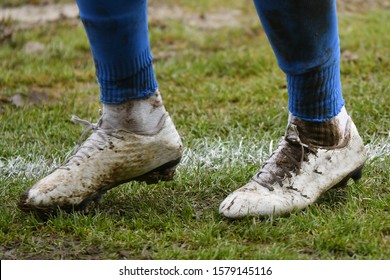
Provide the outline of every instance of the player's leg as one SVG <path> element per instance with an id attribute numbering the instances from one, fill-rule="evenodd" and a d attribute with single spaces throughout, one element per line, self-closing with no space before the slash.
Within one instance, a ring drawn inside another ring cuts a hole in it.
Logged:
<path id="1" fill-rule="evenodd" d="M 66 209 L 73 208 L 82 208 L 109 189 L 130 180 L 143 180 L 151 183 L 172 178 L 174 170 L 181 157 L 181 140 L 163 105 L 162 100 L 157 88 L 157 82 L 154 74 L 148 34 L 147 9 L 147 0 L 114 0 L 110 1 L 100 0 L 77 0 L 81 18 L 88 36 L 95 65 L 103 107 L 102 116 L 95 125 L 75 118 L 75 120 L 85 125 L 93 133 L 76 149 L 74 154 L 64 164 L 23 193 L 19 206 L 25 210 L 39 210 L 46 211 L 58 207 Z"/>
<path id="2" fill-rule="evenodd" d="M 280 67 L 286 73 L 287 79 L 290 115 L 286 132 L 275 152 L 248 184 L 229 195 L 220 206 L 220 212 L 227 217 L 240 217 L 248 215 L 277 215 L 304 208 L 316 201 L 320 195 L 334 186 L 345 184 L 349 178 L 359 179 L 365 158 L 364 146 L 355 126 L 345 110 L 341 91 L 340 72 L 340 53 L 335 0 L 318 1 L 296 0 L 292 1 L 278 0 L 255 0 L 255 5 Z"/>

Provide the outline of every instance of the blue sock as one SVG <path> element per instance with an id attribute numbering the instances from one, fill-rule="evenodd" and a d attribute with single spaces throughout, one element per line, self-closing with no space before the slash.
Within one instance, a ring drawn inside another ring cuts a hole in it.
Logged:
<path id="1" fill-rule="evenodd" d="M 276 56 L 280 68 L 286 73 L 289 99 L 289 110 L 295 116 L 310 121 L 322 122 L 336 116 L 344 105 L 342 94 L 340 76 L 340 51 L 335 0 L 323 0 L 319 1 L 307 0 L 254 0 L 255 5 L 262 24 Z"/>
<path id="2" fill-rule="evenodd" d="M 83 23 L 90 43 L 91 49 L 95 64 L 96 72 L 101 94 L 101 101 L 106 104 L 117 104 L 130 99 L 143 98 L 154 94 L 157 88 L 157 82 L 154 73 L 148 32 L 147 11 L 147 0 L 77 0 L 81 19 Z"/>

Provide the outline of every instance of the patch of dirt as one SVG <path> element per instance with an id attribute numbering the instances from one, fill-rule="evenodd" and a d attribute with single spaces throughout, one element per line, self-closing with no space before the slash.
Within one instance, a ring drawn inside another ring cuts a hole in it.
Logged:
<path id="1" fill-rule="evenodd" d="M 228 27 L 239 26 L 240 24 L 241 11 L 228 9 L 206 14 L 189 13 L 185 11 L 179 6 L 172 6 L 157 4 L 148 6 L 149 21 L 162 21 L 168 19 L 170 19 L 182 21 L 191 26 L 207 29 L 209 28 L 216 29 L 223 27 Z M 78 18 L 79 14 L 78 8 L 76 4 L 50 4 L 46 5 L 26 5 L 18 7 L 14 7 L 4 8 L 0 10 L 0 21 L 11 20 L 21 23 L 38 24 L 66 19 L 73 19 Z"/>
<path id="2" fill-rule="evenodd" d="M 74 4 L 51 4 L 47 5 L 25 5 L 17 7 L 6 8 L 0 9 L 0 20 L 9 20 L 9 19 L 25 23 L 38 23 L 56 21 L 67 18 L 77 18 L 79 13 L 77 6 Z"/>
<path id="3" fill-rule="evenodd" d="M 160 21 L 168 19 L 180 20 L 191 26 L 207 29 L 217 29 L 222 27 L 239 26 L 245 21 L 247 15 L 238 10 L 223 8 L 225 9 L 206 13 L 191 13 L 178 6 L 172 6 L 158 3 L 153 1 L 149 4 L 148 13 L 150 21 Z M 73 19 L 78 18 L 79 14 L 77 5 L 73 3 L 63 4 L 57 4 L 49 3 L 45 5 L 26 5 L 15 7 L 7 7 L 0 9 L 0 21 L 11 20 L 23 23 L 37 24 L 42 23 L 56 21 L 66 19 Z M 337 0 L 338 10 L 341 12 L 362 12 L 373 9 L 390 9 L 390 0 Z"/>
<path id="4" fill-rule="evenodd" d="M 242 25 L 242 13 L 240 10 L 230 9 L 226 9 L 212 12 L 208 13 L 189 13 L 179 6 L 171 6 L 165 5 L 155 4 L 149 6 L 148 13 L 149 21 L 153 23 L 156 22 L 162 22 L 168 19 L 182 21 L 187 25 L 197 27 L 203 29 L 218 29 L 224 27 L 236 27 Z"/>
<path id="5" fill-rule="evenodd" d="M 388 0 L 338 0 L 337 3 L 338 10 L 341 12 L 349 12 L 360 13 L 365 12 L 369 10 L 380 9 L 390 9 L 390 1 Z"/>
<path id="6" fill-rule="evenodd" d="M 358 54 L 354 53 L 350 52 L 352 51 L 346 50 L 342 50 L 341 53 L 341 58 L 343 61 L 354 62 L 359 60 L 359 58 Z"/>
<path id="7" fill-rule="evenodd" d="M 16 93 L 16 94 L 10 97 L 2 95 L 0 95 L 0 112 L 3 104 L 11 104 L 17 107 L 44 106 L 42 105 L 50 104 L 54 102 L 59 99 L 59 93 L 55 92 L 51 89 L 31 88 L 27 94 Z"/>
<path id="8" fill-rule="evenodd" d="M 3 43 L 3 42 L 11 39 L 13 34 L 15 30 L 15 29 L 10 26 L 9 26 L 6 24 L 1 20 L 0 21 L 0 44 Z"/>
<path id="9" fill-rule="evenodd" d="M 45 50 L 45 46 L 42 43 L 33 41 L 30 41 L 26 43 L 23 48 L 23 51 L 28 54 L 37 53 L 43 52 Z"/>
<path id="10" fill-rule="evenodd" d="M 35 250 L 29 250 L 25 247 L 28 245 L 18 240 L 5 245 L 0 245 L 0 259 L 11 260 L 59 260 L 63 259 L 70 260 L 74 259 L 79 260 L 95 260 L 107 258 L 101 245 L 87 244 L 89 245 L 83 244 L 79 237 L 62 237 L 56 234 L 48 234 L 40 237 L 37 231 L 37 234 L 29 239 Z"/>

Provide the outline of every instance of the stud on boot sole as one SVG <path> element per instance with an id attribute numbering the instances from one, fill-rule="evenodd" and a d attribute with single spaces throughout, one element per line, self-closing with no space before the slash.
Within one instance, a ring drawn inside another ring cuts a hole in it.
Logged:
<path id="1" fill-rule="evenodd" d="M 179 163 L 181 159 L 179 157 L 179 159 L 169 162 L 145 174 L 140 176 L 133 179 L 134 180 L 142 182 L 146 182 L 148 184 L 154 184 L 159 182 L 160 181 L 169 181 L 173 179 L 176 168 Z"/>
<path id="2" fill-rule="evenodd" d="M 361 179 L 361 178 L 363 174 L 363 169 L 364 165 L 363 165 L 359 167 L 346 176 L 346 177 L 334 186 L 334 188 L 346 187 L 344 186 L 346 186 L 348 182 L 351 178 L 356 182 Z"/>

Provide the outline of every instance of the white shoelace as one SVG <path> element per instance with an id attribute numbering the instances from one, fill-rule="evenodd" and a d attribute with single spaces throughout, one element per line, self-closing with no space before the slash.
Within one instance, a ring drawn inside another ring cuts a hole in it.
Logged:
<path id="1" fill-rule="evenodd" d="M 73 115 L 71 119 L 72 122 L 82 124 L 85 128 L 80 137 L 76 145 L 71 151 L 72 157 L 71 155 L 59 169 L 63 169 L 70 170 L 70 166 L 75 164 L 80 166 L 81 162 L 80 160 L 86 157 L 89 158 L 90 156 L 90 151 L 99 150 L 103 150 L 105 145 L 109 142 L 108 137 L 109 136 L 119 139 L 124 139 L 121 135 L 117 134 L 117 131 L 113 129 L 113 130 L 101 129 L 102 119 L 102 115 L 96 123 L 92 123 L 88 121 L 81 119 L 78 117 Z M 92 137 L 87 138 L 84 142 L 86 135 L 91 131 L 97 135 L 99 139 Z"/>

